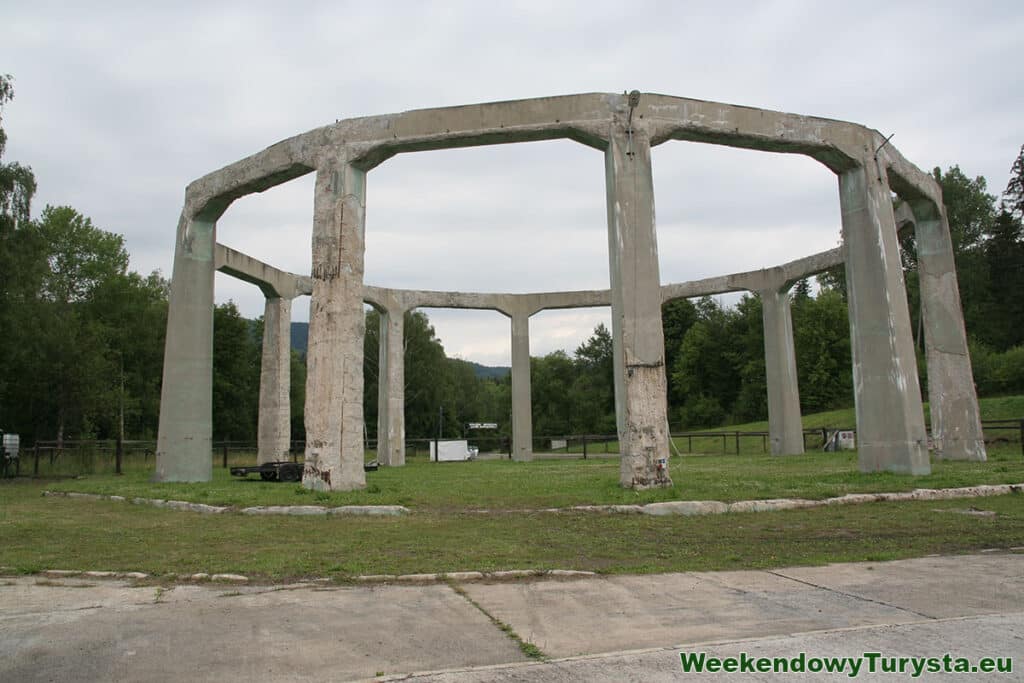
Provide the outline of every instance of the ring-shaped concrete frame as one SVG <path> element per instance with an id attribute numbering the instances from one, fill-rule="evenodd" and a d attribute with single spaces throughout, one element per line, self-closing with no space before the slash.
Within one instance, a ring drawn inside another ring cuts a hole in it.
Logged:
<path id="1" fill-rule="evenodd" d="M 637 488 L 668 485 L 664 355 L 660 311 L 662 301 L 710 287 L 759 291 L 764 301 L 769 387 L 793 386 L 772 399 L 773 452 L 790 452 L 796 380 L 786 290 L 793 280 L 826 262 L 845 264 L 850 314 L 860 470 L 921 474 L 930 471 L 928 448 L 897 242 L 892 191 L 904 201 L 901 211 L 915 227 L 919 253 L 934 445 L 941 457 L 981 459 L 985 456 L 947 225 L 938 184 L 904 158 L 880 133 L 853 123 L 647 93 L 632 107 L 626 94 L 586 94 L 414 111 L 346 120 L 290 138 L 189 184 L 178 228 L 169 315 L 156 473 L 156 481 L 204 481 L 210 479 L 213 272 L 217 267 L 255 282 L 281 302 L 309 289 L 311 301 L 305 486 L 322 489 L 351 489 L 365 485 L 362 470 L 362 306 L 365 299 L 385 312 L 381 325 L 400 326 L 402 303 L 499 309 L 513 320 L 513 367 L 528 358 L 528 316 L 557 299 L 569 306 L 576 296 L 592 302 L 605 293 L 612 308 L 616 405 L 623 485 Z M 605 153 L 611 289 L 600 292 L 509 295 L 412 292 L 365 287 L 362 281 L 366 173 L 393 155 L 404 152 L 560 138 L 572 139 Z M 650 158 L 651 147 L 673 139 L 812 156 L 838 176 L 844 237 L 841 249 L 762 271 L 663 287 L 659 281 Z M 280 272 L 261 264 L 263 275 L 239 264 L 247 258 L 216 244 L 216 221 L 236 198 L 266 189 L 316 170 L 312 275 L 281 284 Z M 529 431 L 515 428 L 519 459 L 529 459 Z M 397 353 L 382 343 L 382 352 L 393 367 Z M 385 415 L 402 412 L 392 395 Z M 388 430 L 392 444 L 403 438 Z"/>

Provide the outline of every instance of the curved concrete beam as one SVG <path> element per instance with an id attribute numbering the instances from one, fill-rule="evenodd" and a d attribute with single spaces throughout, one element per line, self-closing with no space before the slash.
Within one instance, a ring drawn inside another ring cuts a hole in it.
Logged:
<path id="1" fill-rule="evenodd" d="M 363 285 L 363 300 L 379 310 L 404 312 L 417 308 L 438 308 L 495 310 L 509 317 L 524 312 L 531 316 L 544 310 L 610 306 L 610 290 L 588 290 L 518 294 L 512 293 L 456 292 L 396 289 Z M 691 298 L 737 291 L 760 291 L 773 288 L 786 289 L 796 281 L 844 263 L 840 247 L 788 262 L 772 268 L 736 273 L 693 281 L 661 285 L 662 303 L 682 298 Z M 216 244 L 216 269 L 258 286 L 269 296 L 292 297 L 312 293 L 311 278 L 281 270 L 221 244 Z M 897 212 L 898 223 L 913 223 L 913 213 L 901 207 Z"/>
<path id="2" fill-rule="evenodd" d="M 297 135 L 193 181 L 186 190 L 185 218 L 215 221 L 236 198 L 267 189 L 315 170 L 325 155 L 336 155 L 341 148 L 351 163 L 367 171 L 397 153 L 551 139 L 572 139 L 601 150 L 605 149 L 614 119 L 629 111 L 625 94 L 591 93 L 408 111 L 400 113 L 347 119 Z M 762 109 L 655 94 L 643 94 L 634 112 L 635 121 L 649 129 L 651 146 L 673 139 L 695 141 L 773 152 L 806 154 L 839 174 L 875 158 L 878 172 L 886 171 L 896 190 L 910 198 L 925 197 L 939 201 L 934 180 L 906 160 L 881 134 L 860 124 Z"/>
<path id="3" fill-rule="evenodd" d="M 787 289 L 797 280 L 816 274 L 843 263 L 843 255 L 841 247 L 829 250 L 791 261 L 772 268 L 743 272 L 680 283 L 666 284 L 661 287 L 662 303 L 681 298 L 690 298 L 739 291 L 760 291 L 770 289 L 782 290 Z"/>

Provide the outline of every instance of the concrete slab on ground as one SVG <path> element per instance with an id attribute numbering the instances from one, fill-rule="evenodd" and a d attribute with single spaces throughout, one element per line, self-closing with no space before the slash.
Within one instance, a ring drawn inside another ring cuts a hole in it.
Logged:
<path id="1" fill-rule="evenodd" d="M 164 590 L 156 587 L 134 588 L 122 581 L 90 582 L 24 577 L 0 581 L 0 681 L 181 680 L 208 681 L 315 680 L 344 681 L 388 673 L 446 668 L 458 663 L 481 665 L 527 660 L 517 647 L 477 609 L 446 585 L 236 589 L 231 587 L 183 586 Z"/>
<path id="2" fill-rule="evenodd" d="M 533 643 L 551 657 L 569 657 L 589 653 L 642 649 L 669 644 L 774 635 L 882 623 L 901 623 L 920 619 L 919 615 L 894 606 L 878 604 L 811 586 L 770 573 L 745 571 L 602 577 L 594 579 L 558 582 L 548 581 L 495 584 L 467 584 L 464 590 L 488 612 L 511 626 L 522 638 Z"/>
<path id="3" fill-rule="evenodd" d="M 1016 656 L 1012 680 L 1024 670 L 1019 654 L 1024 637 L 1024 553 L 1005 552 L 808 568 L 567 579 L 547 578 L 495 583 L 463 583 L 462 587 L 480 609 L 447 584 L 333 586 L 313 583 L 270 586 L 191 584 L 164 587 L 138 586 L 124 580 L 33 576 L 0 578 L 0 680 L 34 681 L 123 680 L 253 681 L 274 679 L 342 681 L 391 674 L 497 666 L 489 669 L 416 675 L 412 680 L 464 681 L 673 680 L 680 674 L 678 651 L 699 646 L 710 654 L 756 653 L 774 657 L 797 654 L 853 656 L 872 650 L 895 656 Z M 583 654 L 584 659 L 530 664 L 513 640 L 491 622 L 489 613 L 554 659 Z M 747 676 L 742 680 L 772 680 Z"/>
<path id="4" fill-rule="evenodd" d="M 1024 611 L 1024 555 L 1008 556 L 1001 553 L 983 553 L 966 556 L 947 556 L 927 557 L 895 562 L 838 564 L 821 567 L 805 567 L 777 570 L 776 574 L 817 585 L 834 592 L 839 592 L 882 603 L 896 605 L 931 618 L 938 618 L 1012 611 Z"/>
<path id="5" fill-rule="evenodd" d="M 401 678 L 402 683 L 519 683 L 526 680 L 535 683 L 618 683 L 629 681 L 648 683 L 667 683 L 687 679 L 681 669 L 680 652 L 701 653 L 718 658 L 737 657 L 744 653 L 753 658 L 795 658 L 802 652 L 815 657 L 851 657 L 874 651 L 888 657 L 942 656 L 946 652 L 978 662 L 981 657 L 1014 657 L 1012 673 L 987 673 L 992 680 L 1020 680 L 1024 663 L 1019 654 L 1021 641 L 1024 637 L 1024 613 L 1016 613 L 876 626 L 717 643 L 697 644 L 533 663 L 419 674 Z M 717 673 L 690 674 L 691 678 L 730 682 L 851 680 L 848 668 L 845 673 L 828 674 L 809 672 L 765 673 Z M 865 659 L 855 680 L 878 681 L 913 679 L 909 674 L 871 673 Z M 929 674 L 942 681 L 976 681 L 980 673 L 926 674 L 918 680 L 929 680 Z"/>

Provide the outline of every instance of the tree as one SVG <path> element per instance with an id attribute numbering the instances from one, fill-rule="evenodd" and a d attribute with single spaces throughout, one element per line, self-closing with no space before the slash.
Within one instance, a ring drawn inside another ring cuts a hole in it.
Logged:
<path id="1" fill-rule="evenodd" d="M 96 434 L 104 412 L 110 408 L 116 399 L 114 378 L 118 375 L 109 353 L 109 331 L 90 304 L 100 288 L 127 273 L 128 257 L 121 237 L 94 227 L 89 219 L 71 208 L 46 206 L 39 220 L 18 229 L 35 232 L 34 238 L 41 247 L 38 261 L 30 266 L 39 272 L 36 294 L 22 303 L 22 320 L 18 330 L 24 337 L 18 348 L 17 366 L 22 384 L 19 394 L 31 396 L 34 404 L 31 418 L 38 433 L 54 433 L 59 442 L 69 433 L 90 437 Z"/>
<path id="2" fill-rule="evenodd" d="M 698 312 L 693 303 L 687 299 L 676 299 L 662 304 L 662 318 L 666 366 L 670 367 L 670 362 L 678 356 L 681 344 L 687 332 L 698 319 Z M 669 382 L 668 389 L 668 403 L 671 408 L 677 408 L 683 404 L 685 397 L 679 393 L 679 383 Z"/>
<path id="3" fill-rule="evenodd" d="M 11 337 L 13 330 L 20 328 L 25 311 L 22 302 L 27 298 L 31 298 L 32 288 L 31 274 L 38 274 L 39 269 L 31 267 L 38 262 L 39 246 L 32 231 L 18 229 L 29 223 L 31 201 L 36 190 L 36 182 L 31 169 L 16 162 L 3 163 L 7 137 L 2 125 L 3 107 L 15 97 L 10 75 L 0 75 L 0 333 L 5 339 L 5 343 L 0 343 L 0 428 L 11 429 L 15 427 L 13 417 L 5 407 L 11 403 L 7 398 L 16 364 L 16 350 Z"/>
<path id="4" fill-rule="evenodd" d="M 1024 288 L 1024 232 L 1021 221 L 1003 207 L 998 214 L 986 236 L 984 252 L 988 268 L 988 314 L 981 338 L 990 344 L 996 351 L 1004 351 L 1024 342 L 1024 299 L 1020 296 Z"/>
<path id="5" fill-rule="evenodd" d="M 1024 222 L 1024 145 L 1022 145 L 1017 157 L 1014 162 L 1011 169 L 1011 176 L 1006 189 L 1003 194 L 1003 198 L 1007 211 L 1020 222 Z"/>
<path id="6" fill-rule="evenodd" d="M 262 323 L 255 330 L 252 322 L 242 317 L 233 301 L 214 307 L 213 366 L 213 438 L 227 440 L 249 440 L 256 434 L 261 356 L 258 340 L 262 334 Z"/>
<path id="7" fill-rule="evenodd" d="M 16 162 L 0 163 L 0 238 L 9 237 L 17 228 L 30 220 L 30 205 L 36 189 L 36 181 L 30 167 L 20 165 Z M 6 149 L 7 134 L 2 127 L 2 114 L 4 105 L 13 100 L 14 90 L 10 75 L 0 75 L 0 161 L 3 157 Z"/>

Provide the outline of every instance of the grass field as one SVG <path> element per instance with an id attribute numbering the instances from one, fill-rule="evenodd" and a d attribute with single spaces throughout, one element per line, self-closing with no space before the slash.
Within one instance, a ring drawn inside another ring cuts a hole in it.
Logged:
<path id="1" fill-rule="evenodd" d="M 988 463 L 934 462 L 930 477 L 858 474 L 855 453 L 815 453 L 774 458 L 758 454 L 672 457 L 673 488 L 639 493 L 618 488 L 618 462 L 606 459 L 540 460 L 524 464 L 504 460 L 436 464 L 413 458 L 407 466 L 367 473 L 367 489 L 349 493 L 313 493 L 297 485 L 233 479 L 217 467 L 213 482 L 198 485 L 150 484 L 151 462 L 134 464 L 124 476 L 92 475 L 76 479 L 0 480 L 0 565 L 15 573 L 61 568 L 168 573 L 233 572 L 271 581 L 321 575 L 344 581 L 353 575 L 528 568 L 566 568 L 621 573 L 750 568 L 863 560 L 879 560 L 1024 546 L 1024 505 L 1019 495 L 967 500 L 882 503 L 777 512 L 674 517 L 533 511 L 540 508 L 597 503 L 639 503 L 670 499 L 729 501 L 781 497 L 820 498 L 852 492 L 889 491 L 1024 481 L 1024 462 L 1018 442 L 990 446 Z M 336 517 L 254 517 L 238 514 L 206 515 L 105 501 L 42 497 L 43 489 L 92 492 L 244 506 L 262 504 L 403 504 L 414 512 L 398 518 Z M 1024 399 L 1014 398 L 982 402 L 986 419 L 1024 414 Z M 844 412 L 806 418 L 806 423 L 843 425 Z"/>

